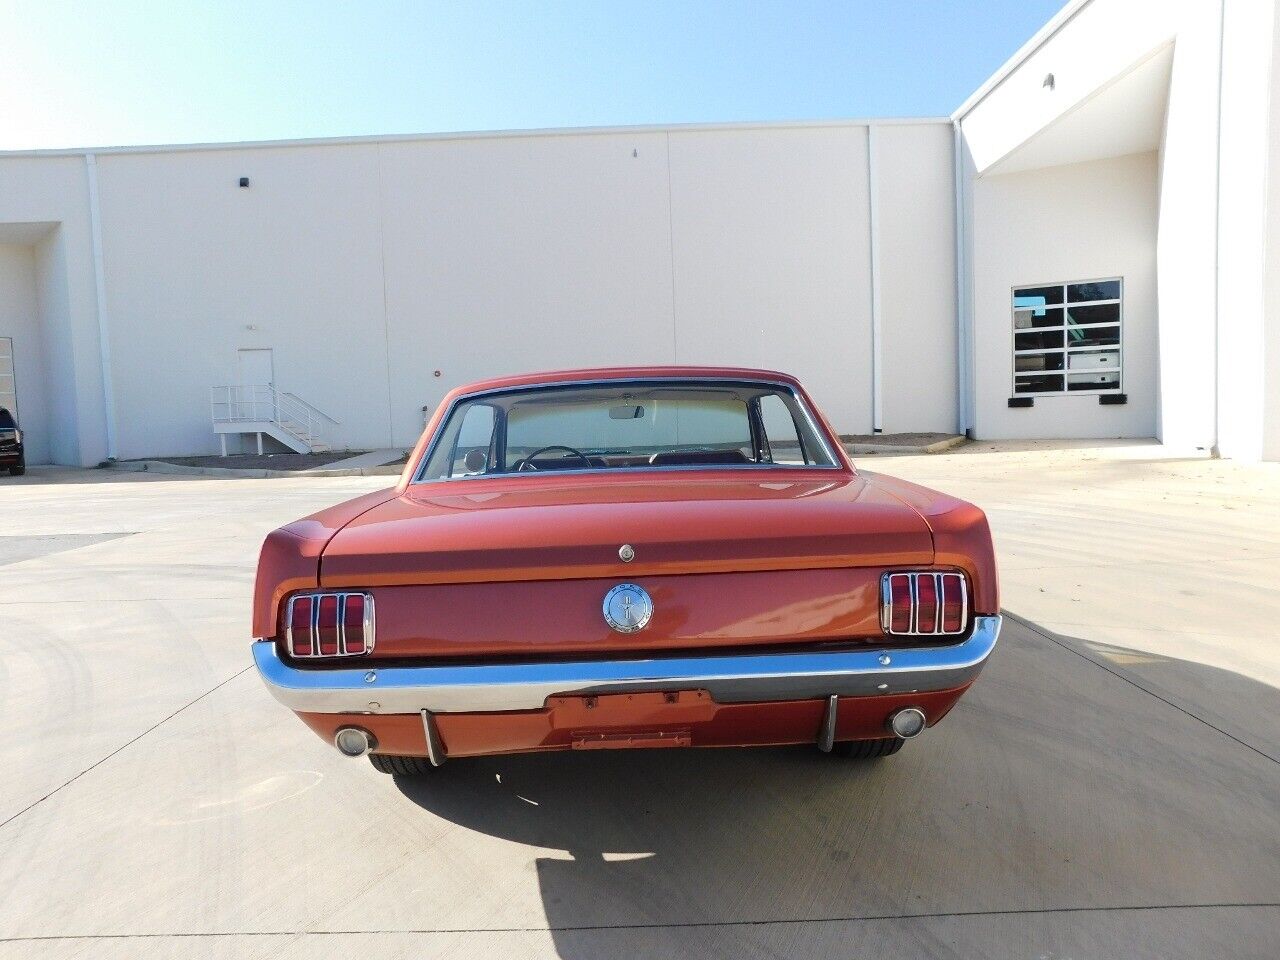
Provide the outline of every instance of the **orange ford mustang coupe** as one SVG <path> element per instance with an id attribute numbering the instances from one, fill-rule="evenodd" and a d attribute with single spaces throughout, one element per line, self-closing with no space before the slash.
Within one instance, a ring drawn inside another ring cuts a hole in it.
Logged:
<path id="1" fill-rule="evenodd" d="M 254 604 L 254 659 L 271 693 L 343 754 L 369 757 L 381 772 L 418 775 L 452 758 L 541 750 L 814 744 L 822 751 L 863 758 L 887 756 L 945 716 L 982 670 L 1000 630 L 997 575 L 987 520 L 977 506 L 915 485 L 853 468 L 831 429 L 795 378 L 749 369 L 653 367 L 531 375 L 483 382 L 453 391 L 436 411 L 396 487 L 341 504 L 272 532 L 262 546 Z"/>

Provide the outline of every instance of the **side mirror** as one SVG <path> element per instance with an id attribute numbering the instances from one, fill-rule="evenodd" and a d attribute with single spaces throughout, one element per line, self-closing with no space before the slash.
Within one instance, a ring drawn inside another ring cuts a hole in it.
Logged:
<path id="1" fill-rule="evenodd" d="M 622 406 L 614 406 L 609 409 L 609 417 L 613 420 L 624 420 L 641 419 L 644 415 L 644 407 L 641 405 L 626 405 Z"/>

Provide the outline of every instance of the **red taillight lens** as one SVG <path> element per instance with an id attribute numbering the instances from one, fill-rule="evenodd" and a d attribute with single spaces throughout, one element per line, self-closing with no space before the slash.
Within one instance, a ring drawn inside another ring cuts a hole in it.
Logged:
<path id="1" fill-rule="evenodd" d="M 302 658 L 330 657 L 362 655 L 371 652 L 374 646 L 373 596 L 365 593 L 334 592 L 297 595 L 290 600 L 285 616 L 287 645 L 291 656 Z"/>
<path id="2" fill-rule="evenodd" d="M 967 612 L 967 602 L 966 585 L 963 577 L 959 575 L 944 575 L 940 580 L 941 598 L 941 632 L 950 634 L 959 633 L 964 629 Z"/>
<path id="3" fill-rule="evenodd" d="M 319 652 L 321 656 L 333 656 L 339 653 L 338 640 L 339 596 L 332 594 L 320 596 L 318 602 L 317 628 Z"/>
<path id="4" fill-rule="evenodd" d="M 957 634 L 963 632 L 967 624 L 967 584 L 963 574 L 954 572 L 904 572 L 885 574 L 882 583 L 882 625 L 886 633 L 896 635 Z"/>
<path id="5" fill-rule="evenodd" d="M 295 656 L 310 656 L 314 654 L 312 639 L 312 622 L 313 598 L 309 596 L 299 596 L 292 601 L 289 612 L 289 630 L 290 652 Z"/>
<path id="6" fill-rule="evenodd" d="M 364 594 L 349 594 L 344 597 L 342 620 L 343 653 L 349 655 L 358 655 L 366 652 L 365 618 L 366 602 Z"/>
<path id="7" fill-rule="evenodd" d="M 922 634 L 929 634 L 937 632 L 939 607 L 938 600 L 938 585 L 937 576 L 927 575 L 917 576 L 916 583 L 917 595 L 916 618 L 916 632 Z"/>
<path id="8" fill-rule="evenodd" d="M 910 633 L 912 628 L 913 599 L 912 594 L 912 580 L 910 575 L 900 574 L 890 576 L 890 609 L 889 632 L 894 633 Z"/>

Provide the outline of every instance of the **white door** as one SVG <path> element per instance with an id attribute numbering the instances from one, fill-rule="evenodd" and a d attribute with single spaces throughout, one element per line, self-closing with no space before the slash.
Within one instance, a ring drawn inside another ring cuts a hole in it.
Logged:
<path id="1" fill-rule="evenodd" d="M 13 342 L 11 338 L 5 337 L 0 337 L 0 407 L 7 408 L 16 420 L 19 416 L 16 400 L 16 386 L 13 361 Z"/>
<path id="2" fill-rule="evenodd" d="M 240 388 L 237 392 L 238 416 L 256 420 L 274 420 L 274 403 L 270 387 L 274 382 L 273 349 L 239 349 L 238 354 L 239 382 Z"/>
<path id="3" fill-rule="evenodd" d="M 274 384 L 273 359 L 273 349 L 240 349 L 238 353 L 239 369 L 239 383 L 243 386 L 255 386 Z"/>

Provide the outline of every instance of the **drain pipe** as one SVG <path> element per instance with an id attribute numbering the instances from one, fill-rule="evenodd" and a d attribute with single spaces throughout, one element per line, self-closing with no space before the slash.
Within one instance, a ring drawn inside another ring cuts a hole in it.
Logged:
<path id="1" fill-rule="evenodd" d="M 883 430 L 883 333 L 882 324 L 879 231 L 879 211 L 876 126 L 873 122 L 867 125 L 867 165 L 869 208 L 868 212 L 870 261 L 871 339 L 872 434 L 880 434 Z"/>

